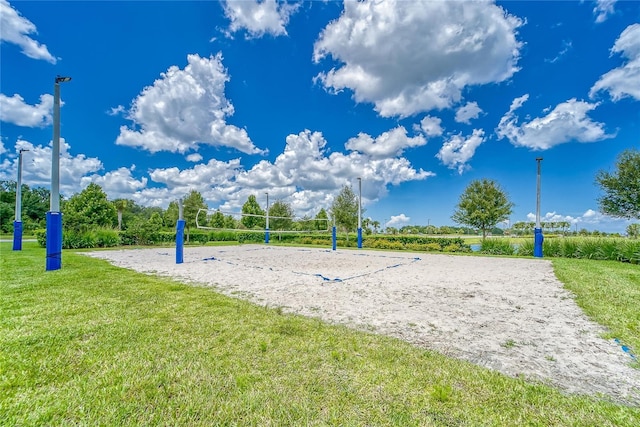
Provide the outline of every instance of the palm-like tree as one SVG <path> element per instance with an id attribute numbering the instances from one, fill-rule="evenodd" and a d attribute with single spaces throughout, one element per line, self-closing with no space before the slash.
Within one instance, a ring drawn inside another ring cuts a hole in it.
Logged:
<path id="1" fill-rule="evenodd" d="M 116 199 L 113 203 L 117 211 L 118 225 L 118 230 L 122 230 L 122 220 L 123 212 L 126 210 L 128 203 L 126 199 Z"/>

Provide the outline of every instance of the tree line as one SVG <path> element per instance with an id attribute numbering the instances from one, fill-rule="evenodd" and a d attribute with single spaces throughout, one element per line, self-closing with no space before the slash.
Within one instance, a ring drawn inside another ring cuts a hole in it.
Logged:
<path id="1" fill-rule="evenodd" d="M 81 232 L 98 227 L 141 231 L 173 230 L 179 217 L 178 201 L 171 201 L 167 208 L 142 206 L 130 199 L 108 200 L 106 194 L 99 185 L 92 183 L 87 188 L 67 199 L 61 198 L 64 231 Z M 485 237 L 488 233 L 502 234 L 506 231 L 496 226 L 507 220 L 512 213 L 514 205 L 498 183 L 489 179 L 473 180 L 461 195 L 451 219 L 461 227 L 409 226 L 384 228 L 385 234 L 468 234 L 479 232 Z M 619 155 L 613 172 L 599 171 L 595 179 L 604 194 L 597 201 L 602 212 L 614 217 L 630 219 L 640 219 L 640 151 L 631 149 L 623 152 Z M 344 185 L 327 211 L 323 207 L 312 217 L 296 218 L 291 205 L 283 200 L 276 200 L 268 209 L 271 230 L 325 230 L 334 223 L 341 232 L 354 232 L 357 226 L 358 201 L 352 187 Z M 260 206 L 255 195 L 249 195 L 241 210 L 244 215 L 238 218 L 218 211 L 210 214 L 197 214 L 208 207 L 203 197 L 198 191 L 192 190 L 182 200 L 187 237 L 196 224 L 213 228 L 240 229 L 264 229 L 266 225 L 266 211 Z M 31 188 L 27 185 L 22 185 L 22 214 L 23 228 L 26 233 L 45 228 L 45 215 L 49 208 L 50 190 L 41 187 Z M 16 181 L 0 181 L 0 232 L 11 233 L 13 229 L 16 189 Z M 546 231 L 568 233 L 570 225 L 567 221 L 545 222 L 541 225 Z M 361 220 L 365 234 L 377 233 L 383 229 L 381 223 L 366 217 Z M 531 233 L 533 222 L 515 222 L 509 231 L 515 234 L 526 234 Z M 640 236 L 640 224 L 630 224 L 626 231 L 630 237 Z M 588 234 L 584 229 L 576 234 Z"/>

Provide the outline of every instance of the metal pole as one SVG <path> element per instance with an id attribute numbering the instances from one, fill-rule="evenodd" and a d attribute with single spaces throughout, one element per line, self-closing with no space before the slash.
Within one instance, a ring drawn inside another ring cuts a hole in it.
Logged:
<path id="1" fill-rule="evenodd" d="M 335 251 L 337 247 L 337 233 L 335 219 L 335 215 L 331 215 L 333 216 L 332 236 L 332 250 Z"/>
<path id="2" fill-rule="evenodd" d="M 60 209 L 59 182 L 60 184 L 59 171 L 60 143 L 60 88 L 59 83 L 71 81 L 71 77 L 64 77 L 59 76 L 55 77 L 54 90 L 53 123 L 52 158 L 51 184 L 50 201 L 50 210 L 46 216 L 46 271 L 57 270 L 61 268 L 62 243 L 62 216 Z"/>
<path id="3" fill-rule="evenodd" d="M 176 264 L 180 264 L 183 263 L 184 255 L 184 231 L 186 222 L 183 215 L 183 200 L 178 198 L 179 217 L 176 224 Z"/>
<path id="4" fill-rule="evenodd" d="M 358 248 L 362 248 L 362 215 L 361 211 L 362 201 L 362 179 L 358 176 L 359 190 L 358 212 L 358 231 L 357 229 L 358 237 Z"/>
<path id="5" fill-rule="evenodd" d="M 541 227 L 540 208 L 541 177 L 541 161 L 544 159 L 541 157 L 536 158 L 537 166 L 537 182 L 536 205 L 536 223 L 534 231 L 534 257 L 543 257 L 543 242 L 544 238 Z"/>
<path id="6" fill-rule="evenodd" d="M 266 194 L 266 220 L 265 239 L 265 244 L 268 244 L 270 239 L 269 232 L 269 195 L 267 191 Z"/>
<path id="7" fill-rule="evenodd" d="M 20 149 L 19 152 L 18 164 L 17 181 L 16 193 L 15 214 L 14 229 L 13 250 L 18 251 L 22 249 L 22 245 L 23 225 L 21 219 L 21 206 L 22 196 L 21 192 L 22 180 L 22 173 L 23 153 L 30 150 L 24 149 Z"/>
<path id="8" fill-rule="evenodd" d="M 53 128 L 52 155 L 51 195 L 50 200 L 50 212 L 60 212 L 59 193 L 59 166 L 60 144 L 60 87 L 57 77 L 54 86 Z"/>

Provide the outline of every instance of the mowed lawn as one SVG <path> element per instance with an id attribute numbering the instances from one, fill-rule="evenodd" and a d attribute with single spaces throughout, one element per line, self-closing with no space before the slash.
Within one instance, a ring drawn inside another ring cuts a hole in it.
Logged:
<path id="1" fill-rule="evenodd" d="M 316 320 L 290 315 L 217 294 L 211 289 L 177 283 L 168 279 L 143 275 L 111 266 L 107 262 L 64 251 L 62 271 L 45 272 L 45 252 L 34 243 L 25 243 L 23 252 L 12 252 L 10 243 L 0 245 L 0 425 L 73 425 L 296 426 L 319 425 L 352 426 L 452 426 L 515 425 L 640 426 L 640 408 L 620 405 L 590 397 L 566 395 L 553 388 L 510 377 L 406 344 L 399 340 L 329 325 Z M 605 263 L 608 275 L 620 275 L 619 290 L 585 294 L 584 299 L 608 298 L 619 292 L 628 292 L 638 308 L 638 267 Z M 613 322 L 625 331 L 618 333 L 632 345 L 638 345 L 636 310 L 631 306 Z M 560 278 L 572 268 L 583 271 L 588 283 L 590 262 L 563 260 L 555 265 Z M 589 314 L 601 310 L 599 301 Z"/>

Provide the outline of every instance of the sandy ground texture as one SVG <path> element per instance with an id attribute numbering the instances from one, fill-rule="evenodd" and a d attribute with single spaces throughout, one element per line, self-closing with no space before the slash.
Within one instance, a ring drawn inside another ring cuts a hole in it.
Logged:
<path id="1" fill-rule="evenodd" d="M 388 252 L 291 248 L 260 245 L 184 248 L 184 264 L 175 264 L 175 249 L 148 249 L 94 252 L 91 256 L 106 259 L 116 265 L 141 272 L 170 276 L 183 281 L 208 284 L 224 294 L 300 314 L 393 336 L 426 348 L 513 376 L 522 375 L 526 378 L 554 385 L 567 392 L 595 395 L 633 405 L 640 405 L 640 371 L 630 367 L 633 358 L 614 341 L 601 338 L 604 328 L 588 319 L 553 273 L 551 263 L 546 260 L 459 256 Z"/>

